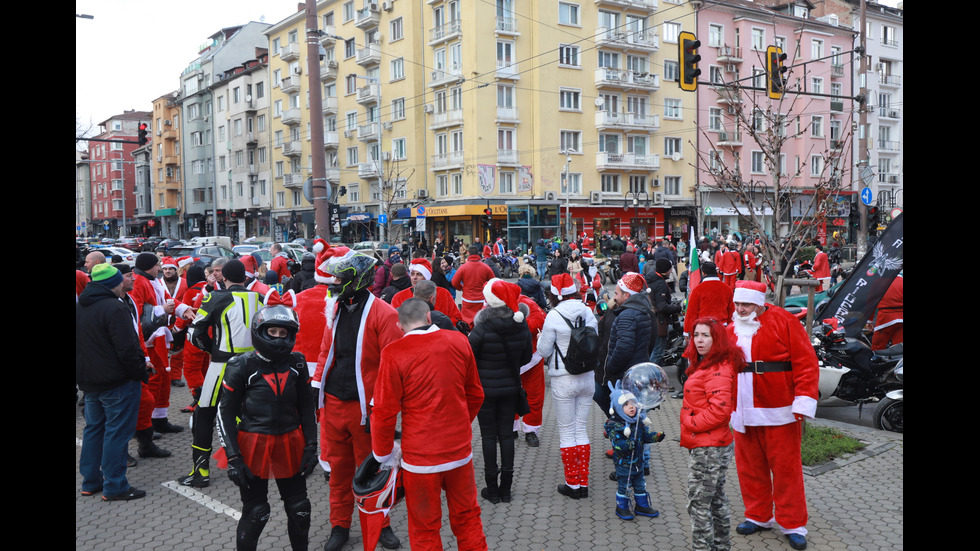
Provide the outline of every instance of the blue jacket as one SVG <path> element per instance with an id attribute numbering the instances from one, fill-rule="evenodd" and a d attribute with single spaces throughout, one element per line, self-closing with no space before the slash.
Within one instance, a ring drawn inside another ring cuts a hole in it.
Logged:
<path id="1" fill-rule="evenodd" d="M 612 324 L 605 366 L 604 382 L 619 380 L 626 371 L 635 364 L 649 361 L 649 346 L 652 328 L 653 312 L 646 293 L 637 293 L 629 298 L 624 304 L 616 308 L 613 313 L 616 317 Z"/>

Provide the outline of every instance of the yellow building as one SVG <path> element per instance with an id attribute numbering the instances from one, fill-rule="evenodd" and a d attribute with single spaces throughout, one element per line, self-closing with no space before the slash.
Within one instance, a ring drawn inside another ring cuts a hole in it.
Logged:
<path id="1" fill-rule="evenodd" d="M 301 12 L 269 28 L 273 112 L 272 126 L 275 137 L 273 219 L 287 226 L 295 211 L 298 230 L 312 236 L 312 206 L 302 197 L 302 186 L 310 172 L 310 155 L 320 150 L 309 143 L 309 113 L 324 116 L 328 179 L 347 192 L 339 200 L 348 210 L 344 241 L 378 238 L 398 239 L 415 228 L 418 204 L 424 205 L 426 238 L 486 240 L 480 221 L 487 207 L 493 212 L 491 239 L 505 234 L 507 205 L 535 202 L 551 229 L 511 237 L 514 245 L 557 234 L 559 208 L 570 213 L 570 229 L 577 235 L 607 231 L 647 238 L 671 233 L 680 238 L 693 211 L 694 154 L 695 106 L 665 75 L 665 66 L 676 68 L 677 45 L 663 37 L 664 20 L 693 31 L 695 18 L 689 3 L 663 0 L 605 0 L 534 2 L 503 0 L 488 2 L 386 0 L 382 2 L 327 0 L 317 3 L 324 58 L 321 67 L 324 104 L 320 112 L 307 106 L 305 14 Z"/>
<path id="2" fill-rule="evenodd" d="M 176 100 L 176 91 L 160 97 L 153 101 L 153 133 L 150 176 L 152 183 L 153 196 L 152 200 L 154 216 L 159 218 L 160 228 L 159 235 L 173 237 L 181 235 L 181 225 L 183 221 L 180 131 L 181 114 L 179 105 Z"/>

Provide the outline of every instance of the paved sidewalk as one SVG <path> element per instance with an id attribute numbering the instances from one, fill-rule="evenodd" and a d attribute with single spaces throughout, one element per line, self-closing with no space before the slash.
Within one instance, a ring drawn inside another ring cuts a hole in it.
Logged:
<path id="1" fill-rule="evenodd" d="M 558 495 L 555 487 L 563 481 L 549 387 L 539 448 L 528 448 L 522 437 L 518 443 L 513 502 L 495 505 L 481 500 L 482 516 L 490 550 L 611 550 L 650 549 L 677 551 L 690 549 L 690 523 L 686 508 L 687 451 L 677 444 L 681 400 L 669 399 L 651 415 L 657 429 L 666 431 L 667 439 L 653 447 L 651 474 L 646 480 L 653 506 L 662 512 L 657 519 L 639 517 L 627 522 L 614 516 L 615 483 L 607 478 L 613 464 L 603 456 L 608 443 L 602 437 L 602 415 L 596 405 L 593 409 L 590 498 L 577 501 Z M 222 470 L 213 469 L 211 487 L 198 491 L 176 486 L 175 479 L 190 470 L 190 431 L 164 436 L 158 443 L 175 454 L 171 458 L 143 460 L 129 471 L 130 484 L 149 492 L 146 498 L 129 502 L 105 503 L 98 497 L 81 497 L 77 465 L 84 422 L 80 408 L 76 408 L 76 548 L 90 550 L 205 550 L 234 549 L 234 533 L 241 504 L 238 491 Z M 820 469 L 808 469 L 805 478 L 809 508 L 809 551 L 903 550 L 903 435 L 816 420 L 814 424 L 832 424 L 869 444 L 869 450 Z M 746 537 L 734 534 L 734 528 L 742 519 L 743 509 L 734 464 L 729 471 L 727 490 L 732 506 L 733 549 L 743 551 L 791 549 L 778 530 Z M 328 489 L 320 473 L 309 476 L 307 483 L 313 510 L 310 549 L 321 549 L 329 534 L 327 523 Z M 284 515 L 276 488 L 270 486 L 272 516 L 259 543 L 259 549 L 276 550 L 289 548 Z M 401 502 L 392 513 L 392 525 L 405 549 L 409 549 L 405 504 Z M 189 416 L 178 411 L 189 401 L 186 389 L 173 388 L 170 420 L 185 425 Z M 474 459 L 478 484 L 484 476 L 478 426 L 474 423 Z M 360 527 L 356 519 L 347 549 L 361 549 Z M 457 548 L 444 515 L 443 538 L 449 550 Z M 131 454 L 136 455 L 136 444 L 131 443 Z"/>

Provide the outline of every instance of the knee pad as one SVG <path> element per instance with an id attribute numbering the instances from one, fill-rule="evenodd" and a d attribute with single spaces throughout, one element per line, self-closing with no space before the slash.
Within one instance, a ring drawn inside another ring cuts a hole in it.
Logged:
<path id="1" fill-rule="evenodd" d="M 310 521 L 311 509 L 311 503 L 308 498 L 297 501 L 285 502 L 284 507 L 286 513 L 289 519 L 293 519 L 307 523 Z"/>
<path id="2" fill-rule="evenodd" d="M 269 519 L 271 514 L 271 509 L 269 503 L 266 501 L 245 508 L 242 513 L 242 519 L 250 523 L 262 523 L 263 526 Z"/>

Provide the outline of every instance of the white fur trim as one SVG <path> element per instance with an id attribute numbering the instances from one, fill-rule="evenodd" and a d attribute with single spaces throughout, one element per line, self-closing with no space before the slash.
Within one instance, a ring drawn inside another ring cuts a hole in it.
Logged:
<path id="1" fill-rule="evenodd" d="M 424 265 L 414 263 L 409 266 L 410 271 L 416 271 L 420 273 L 424 276 L 426 280 L 431 280 L 432 275 L 430 270 L 426 269 Z"/>
<path id="2" fill-rule="evenodd" d="M 621 280 L 617 282 L 617 286 L 618 288 L 632 296 L 633 295 L 637 294 L 638 291 L 634 291 L 630 289 L 624 284 L 622 280 Z"/>
<path id="3" fill-rule="evenodd" d="M 495 283 L 502 280 L 498 278 L 491 278 L 485 285 L 483 289 L 483 293 L 486 304 L 491 307 L 497 307 L 506 306 L 506 303 L 500 298 L 493 294 L 492 288 Z"/>
<path id="4" fill-rule="evenodd" d="M 743 288 L 736 288 L 733 295 L 733 302 L 738 303 L 740 302 L 754 304 L 761 306 L 765 306 L 765 293 L 742 287 Z"/>

